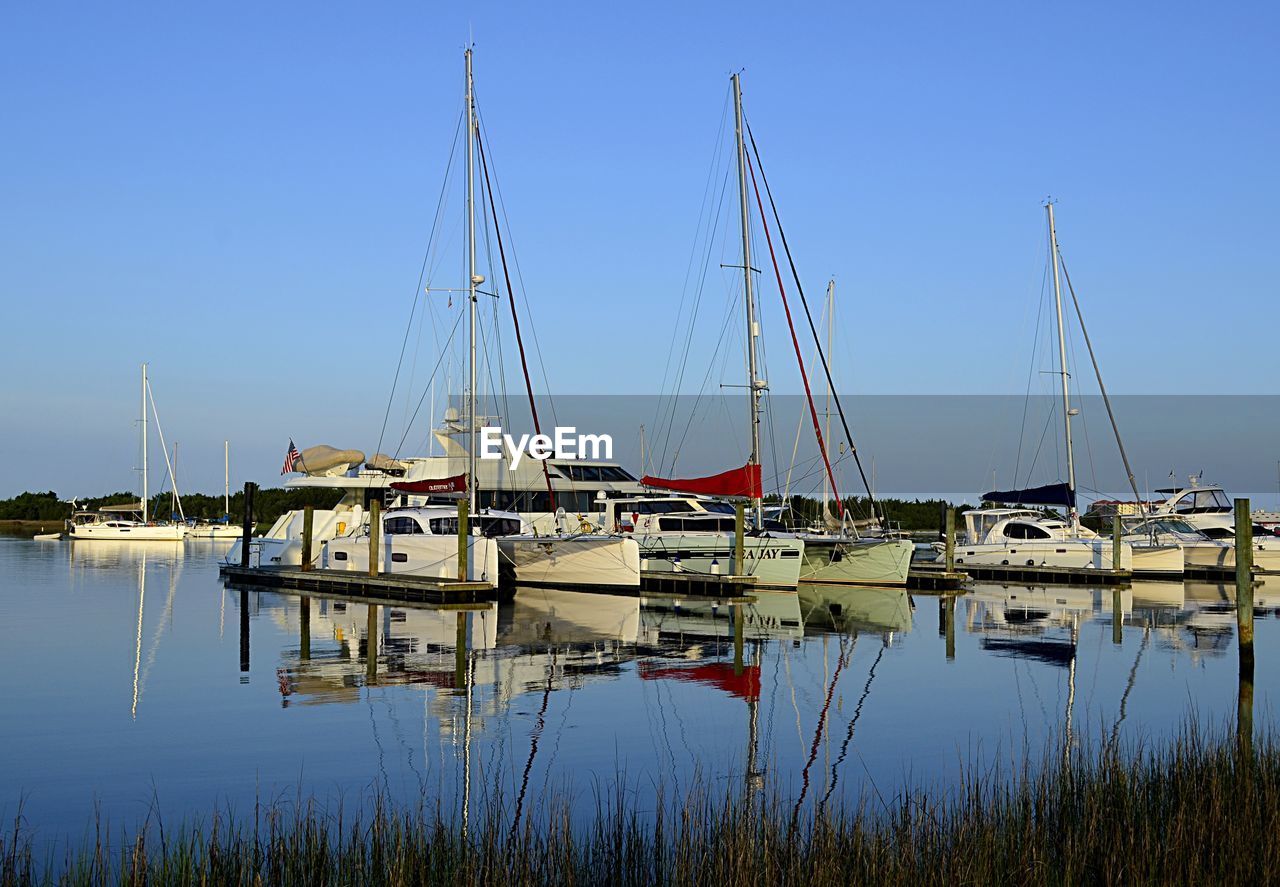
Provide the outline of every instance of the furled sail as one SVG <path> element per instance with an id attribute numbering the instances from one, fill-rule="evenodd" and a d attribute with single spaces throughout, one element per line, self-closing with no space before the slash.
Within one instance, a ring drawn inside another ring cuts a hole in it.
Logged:
<path id="1" fill-rule="evenodd" d="M 1056 483 L 1028 489 L 1001 491 L 991 491 L 981 495 L 984 501 L 1013 505 L 1030 505 L 1057 506 L 1069 508 L 1075 507 L 1075 495 L 1067 483 Z"/>
<path id="2" fill-rule="evenodd" d="M 666 479 L 646 475 L 641 478 L 641 483 L 648 486 L 683 492 L 705 495 L 751 498 L 762 497 L 761 468 L 758 464 L 748 464 L 744 466 L 707 477 L 682 479 Z"/>
<path id="3" fill-rule="evenodd" d="M 444 478 L 423 479 L 411 481 L 398 481 L 390 484 L 391 489 L 400 492 L 422 495 L 442 495 L 462 493 L 466 491 L 466 473 Z"/>

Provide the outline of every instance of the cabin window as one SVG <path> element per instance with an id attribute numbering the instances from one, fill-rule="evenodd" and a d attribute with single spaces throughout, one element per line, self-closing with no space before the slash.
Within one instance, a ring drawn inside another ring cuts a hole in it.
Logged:
<path id="1" fill-rule="evenodd" d="M 432 534 L 439 535 L 452 535 L 456 536 L 458 533 L 458 520 L 456 516 L 454 517 L 447 517 L 433 518 L 429 520 L 430 529 Z"/>
<path id="2" fill-rule="evenodd" d="M 398 552 L 396 553 L 392 553 L 391 558 L 392 562 L 400 563 L 404 563 L 408 562 L 408 556 L 406 553 Z"/>
<path id="3" fill-rule="evenodd" d="M 1004 527 L 1004 537 L 1012 539 L 1046 539 L 1051 538 L 1051 533 L 1035 525 L 1019 522 L 1011 522 Z"/>
<path id="4" fill-rule="evenodd" d="M 392 535 L 409 535 L 422 534 L 423 530 L 419 524 L 414 518 L 407 516 L 400 516 L 386 519 L 383 524 L 385 533 Z"/>
<path id="5" fill-rule="evenodd" d="M 485 538 L 494 538 L 502 536 L 519 535 L 522 529 L 521 521 L 515 518 L 497 517 L 480 517 L 479 522 L 481 533 Z"/>
<path id="6" fill-rule="evenodd" d="M 343 551 L 334 551 L 333 554 L 333 559 L 339 561 L 346 561 L 348 558 L 348 554 Z"/>

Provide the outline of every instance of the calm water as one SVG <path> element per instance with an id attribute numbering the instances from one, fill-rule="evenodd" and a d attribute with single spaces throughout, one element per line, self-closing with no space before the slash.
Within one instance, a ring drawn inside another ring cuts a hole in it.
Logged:
<path id="1" fill-rule="evenodd" d="M 1069 731 L 1081 746 L 1108 738 L 1160 740 L 1192 716 L 1216 728 L 1233 723 L 1237 675 L 1232 589 L 1210 584 L 1142 583 L 1120 594 L 1121 639 L 1113 642 L 1115 600 L 1110 590 L 977 586 L 955 603 L 950 642 L 944 605 L 935 597 L 889 590 L 831 591 L 820 601 L 770 594 L 749 612 L 741 669 L 736 669 L 728 608 L 644 606 L 634 599 L 565 592 L 520 591 L 514 605 L 463 612 L 365 605 L 313 597 L 306 646 L 298 596 L 223 588 L 213 545 L 43 543 L 0 536 L 0 667 L 5 687 L 0 730 L 0 815 L 8 822 L 19 807 L 41 841 L 80 840 L 97 806 L 114 827 L 130 827 L 157 806 L 167 823 L 220 808 L 251 812 L 254 801 L 308 796 L 350 802 L 378 790 L 400 801 L 474 809 L 496 788 L 532 809 L 551 794 L 593 806 L 596 792 L 622 776 L 640 804 L 650 804 L 659 784 L 671 795 L 694 784 L 741 785 L 751 768 L 810 805 L 872 788 L 886 798 L 907 784 L 948 786 L 962 761 L 1006 762 Z M 1258 593 L 1256 724 L 1273 724 L 1280 632 L 1265 585 Z M 370 664 L 368 639 L 371 623 L 378 652 Z M 457 656 L 459 629 L 468 647 Z"/>

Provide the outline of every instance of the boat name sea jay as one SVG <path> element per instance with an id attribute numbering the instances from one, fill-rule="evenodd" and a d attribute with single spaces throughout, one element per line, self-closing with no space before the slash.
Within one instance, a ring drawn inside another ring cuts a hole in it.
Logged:
<path id="1" fill-rule="evenodd" d="M 502 459 L 504 447 L 509 460 L 508 470 L 514 471 L 525 456 L 540 461 L 553 457 L 559 460 L 612 460 L 613 438 L 608 434 L 578 434 L 575 426 L 555 426 L 553 435 L 541 434 L 523 434 L 518 438 L 503 432 L 500 426 L 485 426 L 480 429 L 480 458 L 487 460 Z"/>

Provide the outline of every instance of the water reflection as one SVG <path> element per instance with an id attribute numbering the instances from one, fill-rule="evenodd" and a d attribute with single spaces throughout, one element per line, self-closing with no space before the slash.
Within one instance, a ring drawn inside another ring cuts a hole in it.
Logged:
<path id="1" fill-rule="evenodd" d="M 0 720 L 0 746 L 25 765 L 0 775 L 0 814 L 28 791 L 27 817 L 78 833 L 96 796 L 108 813 L 133 809 L 156 790 L 168 817 L 207 812 L 220 800 L 251 805 L 260 794 L 347 793 L 377 788 L 397 800 L 439 799 L 471 817 L 476 799 L 498 790 L 524 816 L 557 791 L 591 806 L 591 793 L 623 772 L 646 803 L 701 781 L 753 790 L 775 778 L 801 812 L 874 790 L 891 797 L 907 779 L 947 784 L 966 749 L 991 761 L 1053 746 L 1167 737 L 1191 713 L 1212 725 L 1273 709 L 1277 657 L 1260 655 L 1256 681 L 1245 690 L 1236 669 L 1234 586 L 1201 583 L 1138 583 L 1127 589 L 976 584 L 962 594 L 935 598 L 894 589 L 812 585 L 738 605 L 656 596 L 643 599 L 566 590 L 520 589 L 511 605 L 410 606 L 222 587 L 213 554 L 153 544 L 35 546 L 0 540 L 0 568 L 22 580 L 0 585 L 0 603 L 12 629 L 0 666 L 30 677 L 10 684 L 11 708 L 28 716 Z M 1274 593 L 1264 584 L 1254 598 L 1259 648 L 1280 642 Z M 49 656 L 51 643 L 75 655 Z"/>

